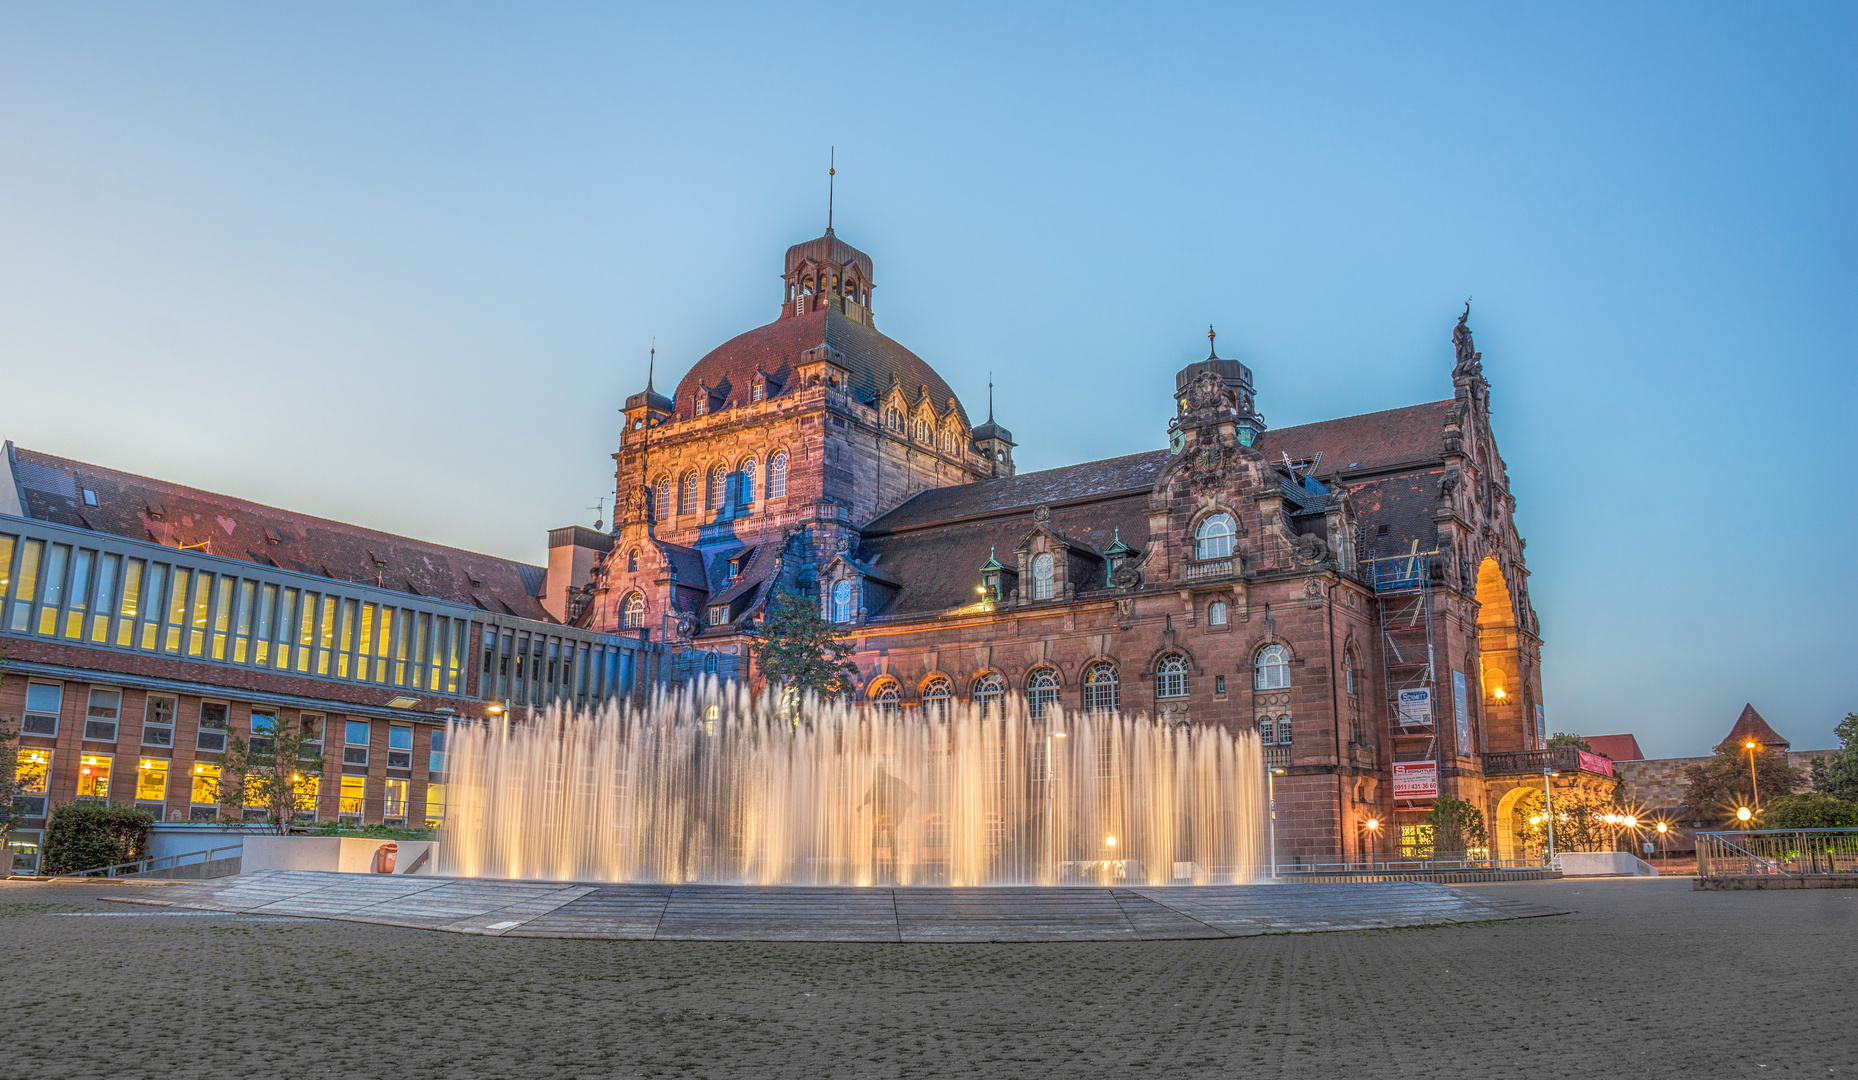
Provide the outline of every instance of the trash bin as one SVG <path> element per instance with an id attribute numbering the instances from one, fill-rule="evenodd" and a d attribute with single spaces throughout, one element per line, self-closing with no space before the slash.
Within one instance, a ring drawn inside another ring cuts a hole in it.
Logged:
<path id="1" fill-rule="evenodd" d="M 394 873 L 397 855 L 397 844 L 390 841 L 382 844 L 378 847 L 375 855 L 373 873 L 390 874 Z"/>

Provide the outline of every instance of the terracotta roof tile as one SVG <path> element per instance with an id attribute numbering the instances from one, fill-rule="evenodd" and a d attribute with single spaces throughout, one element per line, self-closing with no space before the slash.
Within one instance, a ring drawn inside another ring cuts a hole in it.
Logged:
<path id="1" fill-rule="evenodd" d="M 1732 729 L 1718 747 L 1726 746 L 1741 747 L 1751 739 L 1764 748 L 1777 748 L 1785 752 L 1790 745 L 1789 741 L 1779 735 L 1749 703 L 1745 705 Z"/>
<path id="2" fill-rule="evenodd" d="M 1614 761 L 1631 761 L 1644 760 L 1644 756 L 1633 734 L 1624 734 L 1589 736 L 1582 736 L 1594 753 L 1605 756 Z"/>

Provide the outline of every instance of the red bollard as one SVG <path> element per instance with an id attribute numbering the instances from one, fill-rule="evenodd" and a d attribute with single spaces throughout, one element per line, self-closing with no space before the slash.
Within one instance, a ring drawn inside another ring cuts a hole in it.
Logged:
<path id="1" fill-rule="evenodd" d="M 373 873 L 392 874 L 395 868 L 397 853 L 397 844 L 391 841 L 381 844 L 377 849 L 374 860 Z"/>

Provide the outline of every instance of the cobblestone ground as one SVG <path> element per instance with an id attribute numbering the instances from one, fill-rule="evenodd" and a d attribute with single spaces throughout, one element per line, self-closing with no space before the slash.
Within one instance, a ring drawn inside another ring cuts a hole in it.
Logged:
<path id="1" fill-rule="evenodd" d="M 149 913 L 96 899 L 131 886 L 0 883 L 0 973 L 9 1003 L 0 1013 L 0 1077 L 346 1077 L 1106 1077 L 1361 1076 L 1365 1077 L 1850 1076 L 1858 1069 L 1858 999 L 1853 992 L 1858 892 L 1695 893 L 1684 879 L 1481 885 L 1475 889 L 1578 910 L 1569 916 L 1453 927 L 1179 942 L 1004 945 L 851 945 L 496 939 L 349 923 L 230 915 Z"/>

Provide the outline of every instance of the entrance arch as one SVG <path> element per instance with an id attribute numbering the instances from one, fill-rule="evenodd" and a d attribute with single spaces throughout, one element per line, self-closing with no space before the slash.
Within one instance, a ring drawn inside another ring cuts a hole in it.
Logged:
<path id="1" fill-rule="evenodd" d="M 1514 597 L 1495 556 L 1483 559 L 1477 573 L 1476 597 L 1478 602 L 1479 675 L 1488 748 L 1497 751 L 1518 751 L 1531 748 L 1530 727 L 1525 721 L 1525 694 L 1523 685 L 1517 615 Z"/>
<path id="2" fill-rule="evenodd" d="M 1499 798 L 1489 829 L 1494 856 L 1499 859 L 1526 859 L 1530 854 L 1524 841 L 1518 837 L 1515 818 L 1520 805 L 1533 793 L 1539 794 L 1539 789 L 1525 784 L 1510 789 Z"/>

